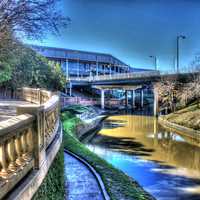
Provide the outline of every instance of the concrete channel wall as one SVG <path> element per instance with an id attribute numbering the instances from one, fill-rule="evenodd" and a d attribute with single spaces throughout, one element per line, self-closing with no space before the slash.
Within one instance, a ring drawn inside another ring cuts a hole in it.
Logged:
<path id="1" fill-rule="evenodd" d="M 167 120 L 165 116 L 159 116 L 158 121 L 162 126 L 168 129 L 173 130 L 176 132 L 177 132 L 182 135 L 183 135 L 192 139 L 199 139 L 200 135 L 200 131 L 199 131 L 189 128 L 173 123 Z"/>

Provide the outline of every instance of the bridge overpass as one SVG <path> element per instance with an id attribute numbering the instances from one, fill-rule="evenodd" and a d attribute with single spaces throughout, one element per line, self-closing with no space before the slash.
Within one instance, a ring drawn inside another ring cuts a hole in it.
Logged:
<path id="1" fill-rule="evenodd" d="M 114 85 L 118 84 L 123 85 L 133 85 L 144 84 L 158 81 L 159 80 L 161 76 L 159 71 L 144 71 L 142 72 L 134 72 L 117 74 L 105 75 L 82 77 L 72 77 L 68 79 L 68 82 L 70 82 L 74 85 Z"/>
<path id="2" fill-rule="evenodd" d="M 131 93 L 131 105 L 134 109 L 135 105 L 135 98 L 136 96 L 135 91 L 138 90 L 140 91 L 140 101 L 141 107 L 143 107 L 144 99 L 144 91 L 145 87 L 151 88 L 153 90 L 154 98 L 154 115 L 157 115 L 158 109 L 158 96 L 157 92 L 155 88 L 155 84 L 164 78 L 169 78 L 173 80 L 178 76 L 182 79 L 186 79 L 190 78 L 196 74 L 200 73 L 199 72 L 187 73 L 182 73 L 160 74 L 160 72 L 155 70 L 153 71 L 154 70 L 150 71 L 132 72 L 127 73 L 115 74 L 106 75 L 102 75 L 86 77 L 72 77 L 67 80 L 68 82 L 68 88 L 70 96 L 71 96 L 73 87 L 77 87 L 81 88 L 86 87 L 94 88 L 101 91 L 101 108 L 104 109 L 105 105 L 105 91 L 114 90 L 120 89 L 125 91 L 125 106 L 127 107 L 129 103 L 128 97 L 128 93 L 132 92 Z"/>
<path id="3" fill-rule="evenodd" d="M 131 93 L 131 100 L 132 98 L 131 106 L 135 108 L 135 98 L 136 96 L 135 91 L 139 89 L 140 91 L 141 107 L 143 107 L 144 99 L 144 90 L 143 90 L 145 86 L 153 87 L 154 83 L 160 80 L 160 72 L 158 71 L 145 71 L 141 72 L 135 72 L 116 74 L 104 75 L 85 77 L 72 77 L 67 80 L 68 81 L 68 85 L 67 86 L 69 91 L 69 95 L 71 96 L 73 87 L 77 87 L 81 88 L 84 87 L 88 87 L 97 89 L 101 91 L 101 108 L 104 109 L 105 105 L 105 91 L 111 90 L 115 90 L 119 89 L 125 91 L 125 96 L 126 100 L 125 101 L 126 107 L 128 106 L 129 102 L 128 97 L 128 93 L 132 92 Z M 157 110 L 157 105 L 155 102 L 155 114 L 156 116 Z M 156 97 L 156 93 L 154 90 L 154 99 L 158 99 Z"/>

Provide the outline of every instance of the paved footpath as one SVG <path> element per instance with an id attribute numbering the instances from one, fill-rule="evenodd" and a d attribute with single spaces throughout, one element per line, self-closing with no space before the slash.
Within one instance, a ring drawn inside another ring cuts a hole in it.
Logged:
<path id="1" fill-rule="evenodd" d="M 66 200 L 104 200 L 104 199 L 97 181 L 93 174 L 84 164 L 72 156 L 67 153 L 64 154 L 65 162 L 65 177 L 66 181 L 65 185 L 66 191 Z"/>

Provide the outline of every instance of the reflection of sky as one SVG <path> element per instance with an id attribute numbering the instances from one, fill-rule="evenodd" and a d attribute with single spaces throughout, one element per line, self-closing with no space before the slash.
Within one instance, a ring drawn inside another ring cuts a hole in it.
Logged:
<path id="1" fill-rule="evenodd" d="M 150 185 L 158 179 L 157 173 L 153 172 L 152 169 L 159 165 L 151 161 L 139 159 L 139 158 L 135 156 L 131 156 L 114 152 L 100 148 L 96 147 L 93 150 L 93 148 L 89 146 L 90 149 L 115 166 L 119 168 L 129 175 L 133 177 L 137 180 L 140 181 L 141 185 L 146 187 L 146 186 Z"/>
<path id="2" fill-rule="evenodd" d="M 184 169 L 180 168 L 178 169 L 171 166 L 161 165 L 155 162 L 141 159 L 141 158 L 134 156 L 123 154 L 119 152 L 114 152 L 110 150 L 101 147 L 90 145 L 88 145 L 89 149 L 96 153 L 116 167 L 120 169 L 140 183 L 142 187 L 149 192 L 159 200 L 180 200 L 184 199 L 191 200 L 196 200 L 200 199 L 200 195 L 198 195 L 199 191 L 200 191 L 198 187 L 200 185 L 200 181 L 190 179 L 184 176 Z M 197 187 L 196 191 L 190 188 Z M 195 195 L 197 192 L 197 196 Z"/>
<path id="3" fill-rule="evenodd" d="M 199 51 L 200 42 L 199 37 L 200 33 L 199 24 L 200 14 L 199 9 L 200 5 L 200 1 L 196 0 L 137 0 L 62 0 L 60 6 L 64 14 L 71 17 L 72 22 L 66 30 L 62 30 L 61 37 L 55 37 L 48 35 L 46 40 L 42 44 L 52 46 L 92 51 L 104 52 L 108 52 L 121 59 L 125 62 L 135 67 L 153 68 L 153 60 L 148 55 L 157 55 L 159 63 L 159 67 L 163 69 L 173 69 L 176 50 L 176 35 L 183 34 L 187 36 L 187 39 L 181 42 L 180 61 L 181 66 L 187 65 Z M 35 43 L 41 44 L 40 42 Z"/>

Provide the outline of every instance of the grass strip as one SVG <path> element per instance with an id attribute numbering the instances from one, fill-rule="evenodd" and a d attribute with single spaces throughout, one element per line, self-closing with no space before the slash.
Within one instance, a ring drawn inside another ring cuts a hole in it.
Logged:
<path id="1" fill-rule="evenodd" d="M 36 193 L 32 199 L 33 200 L 63 200 L 64 198 L 65 191 L 64 182 L 64 162 L 63 145 L 62 145 L 53 162 L 47 174 L 47 175 L 43 181 L 43 182 Z"/>

